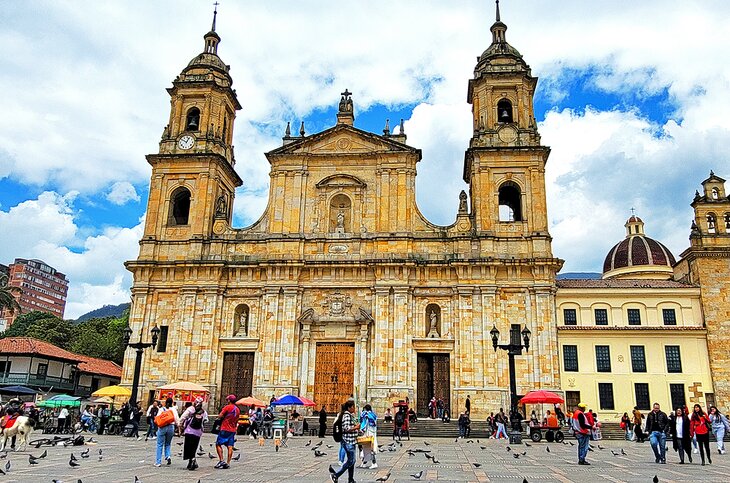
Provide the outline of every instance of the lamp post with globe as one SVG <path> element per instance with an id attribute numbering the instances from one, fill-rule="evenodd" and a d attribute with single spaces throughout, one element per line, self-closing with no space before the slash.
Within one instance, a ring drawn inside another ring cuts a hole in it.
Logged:
<path id="1" fill-rule="evenodd" d="M 132 331 L 130 327 L 127 327 L 124 331 L 124 336 L 123 340 L 125 349 L 128 347 L 136 350 L 136 355 L 133 379 L 132 392 L 129 403 L 133 408 L 136 404 L 141 368 L 143 351 L 149 347 L 156 348 L 160 330 L 155 323 L 150 331 L 151 337 L 151 342 L 142 342 L 143 334 L 141 330 L 140 332 L 139 341 L 134 343 L 130 342 Z"/>

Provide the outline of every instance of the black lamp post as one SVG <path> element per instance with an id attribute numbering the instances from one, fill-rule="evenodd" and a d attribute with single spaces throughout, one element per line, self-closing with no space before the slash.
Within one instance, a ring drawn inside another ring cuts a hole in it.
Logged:
<path id="1" fill-rule="evenodd" d="M 515 356 L 522 354 L 522 349 L 529 350 L 531 332 L 526 325 L 520 333 L 519 329 L 519 325 L 513 325 L 510 331 L 510 344 L 499 344 L 499 331 L 494 325 L 490 333 L 494 350 L 501 349 L 508 352 L 509 364 L 510 388 L 510 421 L 512 424 L 510 433 L 510 442 L 516 444 L 521 444 L 521 423 L 519 419 L 517 408 Z M 522 337 L 522 343 L 520 340 L 520 334 Z"/>
<path id="2" fill-rule="evenodd" d="M 132 406 L 136 405 L 140 374 L 141 370 L 142 355 L 144 350 L 149 347 L 155 348 L 157 343 L 160 331 L 160 330 L 155 323 L 150 332 L 151 334 L 151 342 L 149 343 L 142 342 L 143 334 L 141 330 L 139 340 L 137 343 L 130 343 L 132 332 L 131 328 L 127 327 L 124 331 L 124 337 L 123 339 L 125 348 L 130 347 L 136 350 L 136 355 L 133 379 L 132 393 L 130 399 L 130 405 Z"/>

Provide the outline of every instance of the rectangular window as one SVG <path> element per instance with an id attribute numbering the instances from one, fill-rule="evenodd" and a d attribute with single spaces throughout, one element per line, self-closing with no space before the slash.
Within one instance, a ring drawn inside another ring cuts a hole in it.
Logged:
<path id="1" fill-rule="evenodd" d="M 594 311 L 595 325 L 608 325 L 608 320 L 607 309 L 595 309 Z"/>
<path id="2" fill-rule="evenodd" d="M 48 364 L 38 364 L 37 369 L 37 375 L 41 377 L 45 377 L 47 375 L 48 369 Z"/>
<path id="3" fill-rule="evenodd" d="M 597 372 L 611 372 L 610 350 L 608 346 L 595 346 L 596 360 L 596 366 Z"/>
<path id="4" fill-rule="evenodd" d="M 614 404 L 613 387 L 612 383 L 598 383 L 599 397 L 599 404 L 601 410 L 614 410 Z"/>
<path id="5" fill-rule="evenodd" d="M 636 406 L 641 410 L 650 410 L 649 383 L 635 383 L 634 386 L 635 392 Z"/>
<path id="6" fill-rule="evenodd" d="M 0 374 L 3 374 L 11 372 L 10 371 L 12 361 L 7 360 L 9 361 L 0 361 Z"/>
<path id="7" fill-rule="evenodd" d="M 627 309 L 628 324 L 631 325 L 641 325 L 640 309 Z"/>
<path id="8" fill-rule="evenodd" d="M 662 312 L 664 325 L 677 325 L 676 314 L 674 309 L 662 309 Z"/>
<path id="9" fill-rule="evenodd" d="M 682 373 L 682 368 L 680 351 L 680 347 L 672 345 L 673 346 L 665 346 L 665 351 L 667 367 L 667 373 Z"/>
<path id="10" fill-rule="evenodd" d="M 672 405 L 672 409 L 675 409 L 679 407 L 684 407 L 686 404 L 684 384 L 670 384 L 670 394 Z"/>
<path id="11" fill-rule="evenodd" d="M 577 345 L 564 345 L 563 348 L 564 370 L 571 372 L 578 372 L 578 364 Z"/>
<path id="12" fill-rule="evenodd" d="M 167 341 L 168 337 L 168 333 L 169 327 L 167 326 L 160 326 L 160 332 L 158 341 L 157 346 L 157 352 L 166 352 Z"/>
<path id="13" fill-rule="evenodd" d="M 630 348 L 631 359 L 632 369 L 633 372 L 647 372 L 646 365 L 645 350 L 644 346 L 635 346 L 631 345 Z"/>
<path id="14" fill-rule="evenodd" d="M 563 310 L 564 320 L 564 324 L 567 325 L 577 325 L 577 318 L 576 309 L 565 309 Z"/>

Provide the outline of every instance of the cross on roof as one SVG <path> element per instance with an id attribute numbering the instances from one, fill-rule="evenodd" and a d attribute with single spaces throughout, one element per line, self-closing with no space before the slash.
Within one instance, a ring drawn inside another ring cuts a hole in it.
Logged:
<path id="1" fill-rule="evenodd" d="M 351 91 L 350 93 L 346 87 L 346 90 L 340 94 L 346 98 L 344 99 L 350 98 L 348 97 L 352 95 Z"/>
<path id="2" fill-rule="evenodd" d="M 636 210 L 634 210 L 636 209 L 632 207 L 630 210 L 632 214 L 632 216 L 635 215 Z"/>

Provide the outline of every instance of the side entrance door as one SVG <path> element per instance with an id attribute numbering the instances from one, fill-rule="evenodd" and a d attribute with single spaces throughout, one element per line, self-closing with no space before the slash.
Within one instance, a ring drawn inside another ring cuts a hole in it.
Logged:
<path id="1" fill-rule="evenodd" d="M 252 395 L 254 360 L 254 352 L 225 352 L 223 359 L 223 373 L 221 385 L 221 399 L 225 398 L 228 394 L 233 394 L 240 398 L 246 397 Z"/>
<path id="2" fill-rule="evenodd" d="M 354 394 L 354 343 L 318 343 L 317 348 L 315 368 L 315 383 L 314 400 L 317 404 L 317 410 L 324 406 L 328 414 L 338 413 L 343 403 Z"/>
<path id="3" fill-rule="evenodd" d="M 428 416 L 428 404 L 432 397 L 441 398 L 444 402 L 450 413 L 454 413 L 454 408 L 451 408 L 450 401 L 450 354 L 417 353 L 417 404 L 416 411 L 419 416 Z"/>

